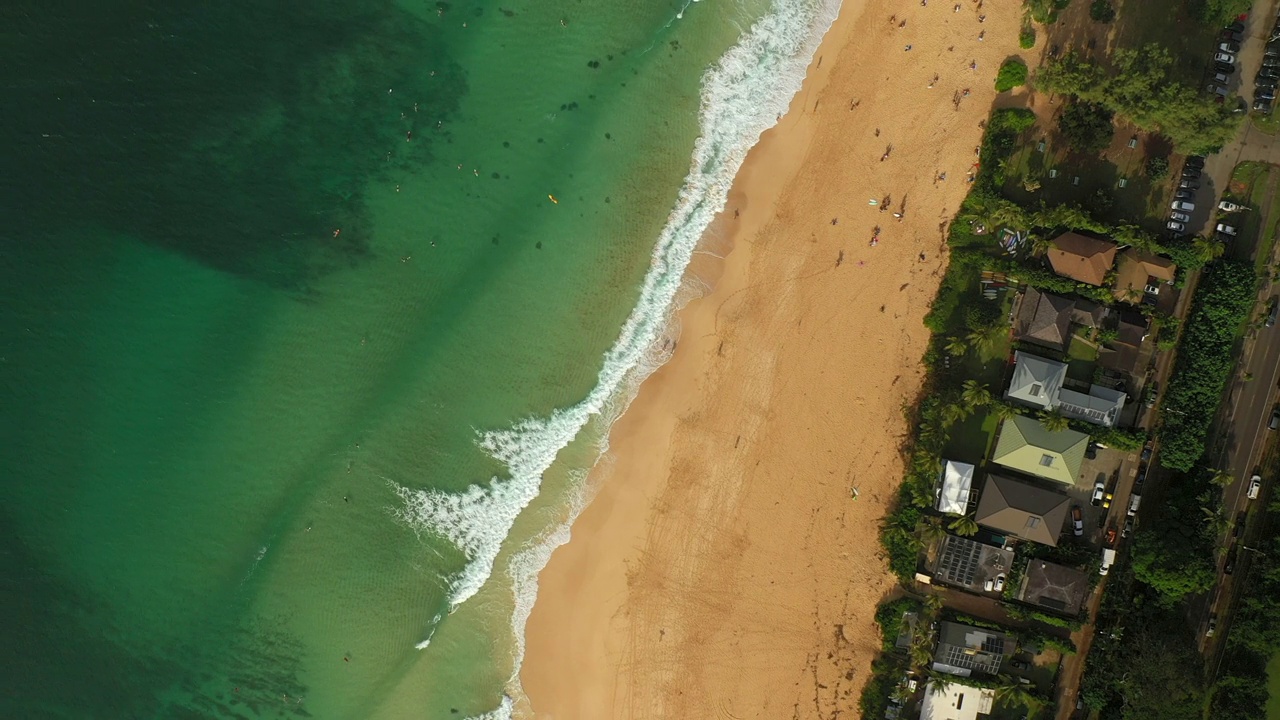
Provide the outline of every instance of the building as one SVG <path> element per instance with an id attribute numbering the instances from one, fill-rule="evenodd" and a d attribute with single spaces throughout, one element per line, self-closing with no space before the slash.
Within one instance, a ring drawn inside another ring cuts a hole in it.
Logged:
<path id="1" fill-rule="evenodd" d="M 990 475 L 986 481 L 975 517 L 976 522 L 990 529 L 1022 539 L 1055 547 L 1067 517 L 1070 500 L 1066 495 L 1006 476 Z"/>
<path id="2" fill-rule="evenodd" d="M 999 574 L 1008 574 L 1014 561 L 1014 554 L 1012 550 L 997 546 L 984 544 L 971 539 L 954 535 L 946 535 L 938 552 L 931 580 L 966 589 L 976 593 L 985 592 L 986 583 L 995 579 Z"/>
<path id="3" fill-rule="evenodd" d="M 975 469 L 974 465 L 947 460 L 943 464 L 937 496 L 937 508 L 940 512 L 961 515 L 967 514 Z"/>
<path id="4" fill-rule="evenodd" d="M 1074 486 L 1080 474 L 1089 439 L 1087 435 L 1073 430 L 1051 431 L 1045 429 L 1037 419 L 1024 416 L 1014 416 L 1002 422 L 992 461 L 1003 466 L 1029 474 Z"/>
<path id="5" fill-rule="evenodd" d="M 1014 356 L 1015 366 L 1010 383 L 1004 395 L 1006 399 L 1041 410 L 1051 410 L 1057 407 L 1059 393 L 1066 379 L 1067 369 L 1066 364 L 1017 351 Z"/>
<path id="6" fill-rule="evenodd" d="M 1019 298 L 1012 329 L 1014 340 L 1028 342 L 1065 352 L 1070 340 L 1070 326 L 1074 303 L 1071 299 L 1058 295 L 1040 292 L 1029 286 Z"/>
<path id="7" fill-rule="evenodd" d="M 1111 242 L 1092 238 L 1073 232 L 1067 232 L 1052 240 L 1047 255 L 1049 262 L 1055 273 L 1090 285 L 1101 286 L 1106 285 L 1106 277 L 1114 264 L 1118 246 Z"/>
<path id="8" fill-rule="evenodd" d="M 933 680 L 927 682 L 920 716 L 921 720 L 976 720 L 991 713 L 994 702 L 994 690 L 951 683 L 942 688 Z"/>
<path id="9" fill-rule="evenodd" d="M 1116 279 L 1113 288 L 1113 293 L 1118 300 L 1135 304 L 1144 303 L 1155 305 L 1163 286 L 1173 285 L 1177 266 L 1170 260 L 1130 247 L 1120 254 L 1117 265 Z"/>
<path id="10" fill-rule="evenodd" d="M 1090 385 L 1088 394 L 1064 388 L 1058 394 L 1057 410 L 1066 417 L 1081 420 L 1105 427 L 1113 427 L 1118 421 L 1128 396 L 1123 392 L 1100 385 Z"/>
<path id="11" fill-rule="evenodd" d="M 968 677 L 974 674 L 997 675 L 1005 657 L 1013 653 L 1016 645 L 1015 638 L 1002 632 L 945 621 L 940 623 L 938 634 L 938 644 L 932 665 L 933 670 L 963 677 Z"/>
<path id="12" fill-rule="evenodd" d="M 1024 602 L 1040 606 L 1070 617 L 1076 617 L 1091 589 L 1090 576 L 1079 570 L 1033 558 L 1028 563 L 1023 584 L 1019 591 L 1018 598 Z"/>
<path id="13" fill-rule="evenodd" d="M 1149 320 L 1137 312 L 1123 312 L 1118 315 L 1115 339 L 1100 349 L 1098 362 L 1102 367 L 1136 376 L 1145 374 L 1145 362 L 1149 362 L 1151 354 L 1143 352 L 1143 344 L 1149 334 Z"/>

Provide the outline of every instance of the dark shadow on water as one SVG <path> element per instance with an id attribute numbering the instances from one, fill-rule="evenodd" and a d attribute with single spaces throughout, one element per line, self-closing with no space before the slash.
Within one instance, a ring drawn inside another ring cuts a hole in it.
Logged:
<path id="1" fill-rule="evenodd" d="M 448 56 L 440 28 L 405 12 L 389 0 L 331 0 L 321 3 L 251 3 L 72 6 L 23 0 L 0 11 L 0 56 L 10 81 L 0 85 L 0 103 L 11 110 L 0 119 L 0 143 L 9 155 L 0 166 L 0 215 L 8 242 L 39 242 L 58 228 L 128 233 L 218 269 L 279 287 L 304 288 L 319 275 L 363 261 L 369 254 L 369 220 L 362 191 L 368 181 L 430 162 L 433 139 L 445 137 L 440 125 L 454 114 L 467 86 L 462 69 Z"/>

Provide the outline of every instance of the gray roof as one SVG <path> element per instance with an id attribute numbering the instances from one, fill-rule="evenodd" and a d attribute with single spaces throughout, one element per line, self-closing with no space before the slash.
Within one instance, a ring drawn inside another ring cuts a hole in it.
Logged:
<path id="1" fill-rule="evenodd" d="M 1065 495 L 1005 476 L 989 475 L 974 518 L 978 523 L 994 530 L 1012 535 L 1019 538 L 1056 547 L 1057 538 L 1062 530 L 1068 513 L 1069 498 Z"/>
<path id="2" fill-rule="evenodd" d="M 1032 342 L 1059 350 L 1065 350 L 1070 339 L 1070 326 L 1075 305 L 1074 301 L 1063 296 L 1040 292 L 1034 288 L 1028 287 L 1022 296 L 1013 329 L 1015 339 Z"/>
<path id="3" fill-rule="evenodd" d="M 952 622 L 942 622 L 939 627 L 938 646 L 934 656 L 933 669 L 961 676 L 970 676 L 974 671 L 992 675 L 997 674 L 1005 656 L 1014 652 L 1016 643 L 1013 637 L 1005 633 Z"/>
<path id="4" fill-rule="evenodd" d="M 1112 428 L 1116 423 L 1126 401 L 1125 393 L 1099 385 L 1090 385 L 1090 392 L 1086 394 L 1063 388 L 1058 395 L 1058 410 L 1065 416 Z"/>
<path id="5" fill-rule="evenodd" d="M 1068 616 L 1077 616 L 1083 603 L 1090 590 L 1090 576 L 1083 572 L 1075 569 L 1033 558 L 1027 565 L 1026 578 L 1020 599 L 1027 602 L 1051 609 Z"/>
<path id="6" fill-rule="evenodd" d="M 1062 363 L 1017 351 L 1015 355 L 1015 367 L 1011 381 L 1004 397 L 1040 409 L 1051 409 L 1056 405 L 1059 391 L 1066 378 L 1067 366 Z"/>

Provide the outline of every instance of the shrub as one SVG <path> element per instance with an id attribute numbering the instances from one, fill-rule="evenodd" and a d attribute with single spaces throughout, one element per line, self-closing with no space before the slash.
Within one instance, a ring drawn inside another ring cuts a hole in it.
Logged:
<path id="1" fill-rule="evenodd" d="M 1116 10 L 1110 0 L 1093 0 L 1090 9 L 1090 16 L 1095 22 L 1106 23 L 1112 22 L 1116 16 Z"/>
<path id="2" fill-rule="evenodd" d="M 1009 58 L 1000 66 L 995 83 L 995 89 L 999 92 L 1004 92 L 1016 87 L 1024 85 L 1027 81 L 1028 71 L 1026 64 L 1018 58 Z"/>
<path id="3" fill-rule="evenodd" d="M 1157 156 L 1147 158 L 1145 165 L 1145 170 L 1146 174 L 1151 180 L 1156 181 L 1163 180 L 1168 176 L 1169 170 L 1169 162 L 1168 157 Z"/>
<path id="4" fill-rule="evenodd" d="M 1031 24 L 1027 24 L 1022 27 L 1019 36 L 1019 44 L 1022 49 L 1030 49 L 1034 47 L 1036 42 L 1036 33 L 1034 28 Z"/>
<path id="5" fill-rule="evenodd" d="M 1076 100 L 1066 107 L 1059 117 L 1058 123 L 1059 129 L 1075 151 L 1090 154 L 1098 153 L 1110 145 L 1114 130 L 1112 122 L 1113 113 L 1102 105 L 1080 100 Z"/>

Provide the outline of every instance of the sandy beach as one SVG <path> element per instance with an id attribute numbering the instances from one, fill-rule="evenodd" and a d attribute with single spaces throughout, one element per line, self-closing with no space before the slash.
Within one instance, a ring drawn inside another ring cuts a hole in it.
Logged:
<path id="1" fill-rule="evenodd" d="M 874 607 L 895 585 L 878 554 L 877 528 L 902 474 L 903 408 L 919 394 L 927 332 L 922 323 L 945 264 L 943 232 L 965 194 L 983 121 L 996 99 L 992 81 L 1001 60 L 1022 53 L 1016 45 L 1021 6 L 1011 0 L 955 1 L 848 1 L 825 39 L 789 112 L 749 155 L 724 213 L 689 272 L 712 287 L 680 313 L 680 340 L 672 360 L 649 379 L 611 434 L 611 458 L 589 480 L 599 491 L 540 577 L 540 593 L 527 628 L 527 650 L 521 680 L 538 719 L 857 718 L 857 698 L 879 644 L 873 622 Z"/>

